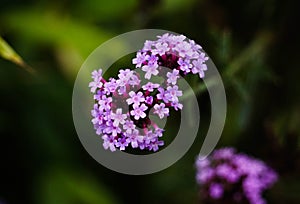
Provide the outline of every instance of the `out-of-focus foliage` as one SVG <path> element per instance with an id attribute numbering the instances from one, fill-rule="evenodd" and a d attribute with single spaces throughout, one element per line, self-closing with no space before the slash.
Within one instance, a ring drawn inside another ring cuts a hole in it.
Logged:
<path id="1" fill-rule="evenodd" d="M 0 39 L 0 55 L 6 59 L 13 60 L 17 65 L 0 58 L 0 132 L 1 136 L 0 149 L 1 172 L 0 177 L 0 200 L 8 203 L 61 203 L 197 203 L 199 195 L 195 180 L 194 160 L 200 149 L 210 121 L 210 100 L 202 81 L 195 77 L 187 77 L 188 81 L 197 93 L 201 112 L 201 123 L 197 139 L 188 153 L 179 161 L 171 167 L 163 171 L 152 175 L 135 177 L 116 173 L 106 169 L 91 158 L 81 145 L 75 131 L 72 119 L 71 104 L 73 82 L 80 67 L 88 55 L 103 42 L 119 34 L 133 30 L 147 28 L 158 28 L 184 34 L 201 45 L 219 69 L 225 84 L 228 106 L 226 123 L 224 131 L 218 146 L 232 146 L 263 160 L 277 170 L 281 180 L 265 195 L 269 203 L 279 204 L 283 203 L 298 204 L 300 200 L 298 192 L 300 188 L 300 120 L 299 49 L 299 32 L 297 28 L 299 2 L 294 0 L 283 1 L 277 0 L 228 1 L 212 0 L 109 0 L 42 1 L 32 0 L 2 0 L 0 10 L 0 34 L 6 42 Z M 19 68 L 20 64 L 24 69 L 24 61 L 37 72 L 33 75 Z M 175 132 L 171 130 L 164 135 L 171 141 Z M 122 47 L 107 50 L 108 54 L 117 51 Z M 129 58 L 121 62 L 131 62 Z M 114 74 L 115 70 L 106 74 Z"/>
<path id="2" fill-rule="evenodd" d="M 48 173 L 41 175 L 42 176 L 41 180 L 43 181 L 39 189 L 37 189 L 36 195 L 36 199 L 37 203 L 53 204 L 60 203 L 72 204 L 75 203 L 84 203 L 88 204 L 101 203 L 106 203 L 108 204 L 117 203 L 116 199 L 94 178 L 88 175 L 88 172 L 78 172 L 78 170 L 72 169 L 65 170 L 57 169 L 51 169 Z"/>
<path id="3" fill-rule="evenodd" d="M 67 76 L 74 78 L 80 67 L 79 66 L 88 55 L 91 52 L 96 48 L 96 45 L 100 44 L 109 39 L 111 35 L 95 26 L 83 23 L 79 21 L 75 21 L 71 19 L 53 11 L 41 11 L 37 9 L 31 9 L 30 11 L 22 10 L 11 13 L 4 17 L 7 21 L 10 28 L 19 33 L 22 33 L 23 38 L 34 48 L 41 45 L 52 47 L 57 58 L 63 66 L 63 70 Z"/>

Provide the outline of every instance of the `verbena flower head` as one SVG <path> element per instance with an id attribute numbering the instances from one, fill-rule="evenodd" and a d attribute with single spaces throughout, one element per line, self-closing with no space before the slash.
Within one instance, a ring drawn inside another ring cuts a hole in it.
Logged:
<path id="1" fill-rule="evenodd" d="M 244 154 L 239 154 L 232 148 L 222 148 L 224 149 L 215 150 L 212 155 L 204 159 L 199 157 L 196 162 L 196 168 L 197 170 L 196 179 L 201 188 L 201 195 L 203 200 L 208 203 L 215 203 L 216 201 L 220 201 L 220 203 L 238 203 L 261 204 L 265 204 L 266 202 L 262 196 L 262 192 L 269 188 L 277 181 L 278 177 L 274 170 L 269 167 L 263 162 Z"/>
<path id="2" fill-rule="evenodd" d="M 101 135 L 103 142 L 103 147 L 112 151 L 118 150 L 125 150 L 128 148 L 137 148 L 144 150 L 157 151 L 160 147 L 164 145 L 164 141 L 159 139 L 163 134 L 164 130 L 157 125 L 154 121 L 150 120 L 149 114 L 155 115 L 160 119 L 168 118 L 171 108 L 177 111 L 182 109 L 183 107 L 179 100 L 183 93 L 177 84 L 181 77 L 189 73 L 199 75 L 202 79 L 207 68 L 205 63 L 208 59 L 201 47 L 191 40 L 182 35 L 175 35 L 167 33 L 159 37 L 156 41 L 146 41 L 143 48 L 138 52 L 132 62 L 136 67 L 141 69 L 144 73 L 144 78 L 149 80 L 154 76 L 161 76 L 164 80 L 161 85 L 150 81 L 142 83 L 140 76 L 135 70 L 125 69 L 120 69 L 117 78 L 110 78 L 107 80 L 103 78 L 101 69 L 92 72 L 92 81 L 89 85 L 90 89 L 94 96 L 95 103 L 91 112 L 92 120 L 96 134 Z M 162 67 L 168 67 L 167 71 Z"/>

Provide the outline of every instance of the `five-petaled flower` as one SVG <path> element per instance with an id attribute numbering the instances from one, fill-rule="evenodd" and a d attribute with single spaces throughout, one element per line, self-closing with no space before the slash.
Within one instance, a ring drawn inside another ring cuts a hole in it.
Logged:
<path id="1" fill-rule="evenodd" d="M 154 107 L 155 111 L 153 112 L 158 115 L 160 119 L 164 118 L 164 117 L 169 115 L 169 109 L 165 107 L 165 104 L 163 103 L 159 104 L 155 104 Z"/>
<path id="2" fill-rule="evenodd" d="M 136 106 L 140 105 L 140 103 L 145 101 L 145 99 L 142 92 L 134 93 L 136 92 L 132 91 L 128 93 L 130 94 L 128 95 L 132 98 L 129 98 L 125 101 L 129 104 L 128 105 L 134 104 L 132 105 L 138 105 Z"/>
<path id="3" fill-rule="evenodd" d="M 133 105 L 133 110 L 130 111 L 130 115 L 131 113 L 132 117 L 133 115 L 135 120 L 139 120 L 141 118 L 145 118 L 146 116 L 145 112 L 143 112 L 149 108 L 144 104 L 143 104 L 140 106 L 136 104 Z"/>
<path id="4" fill-rule="evenodd" d="M 111 118 L 113 121 L 114 119 L 113 125 L 115 126 L 119 126 L 119 124 L 123 124 L 125 123 L 125 119 L 127 118 L 126 114 L 122 114 L 122 109 L 120 108 L 119 107 L 116 111 L 116 113 L 112 113 Z"/>

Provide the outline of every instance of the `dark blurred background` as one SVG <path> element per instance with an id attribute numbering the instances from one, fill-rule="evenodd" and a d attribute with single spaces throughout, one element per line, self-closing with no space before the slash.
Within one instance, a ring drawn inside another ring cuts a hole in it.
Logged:
<path id="1" fill-rule="evenodd" d="M 269 203 L 282 204 L 300 204 L 300 94 L 299 39 L 300 5 L 299 1 L 279 0 L 224 1 L 218 0 L 109 0 L 72 0 L 53 1 L 23 0 L 0 0 L 0 36 L 13 47 L 28 65 L 35 70 L 37 74 L 32 74 L 10 61 L 0 58 L 0 132 L 1 136 L 0 149 L 0 203 L 11 204 L 25 203 L 48 204 L 141 203 L 197 203 L 199 194 L 195 178 L 194 162 L 206 132 L 210 116 L 209 95 L 204 91 L 198 93 L 201 110 L 201 129 L 195 142 L 187 154 L 173 166 L 161 172 L 145 176 L 129 176 L 110 171 L 93 160 L 84 149 L 78 138 L 73 124 L 71 103 L 73 84 L 79 68 L 90 52 L 107 40 L 119 34 L 137 29 L 152 28 L 168 30 L 183 34 L 199 43 L 213 60 L 222 75 L 225 84 L 228 106 L 226 125 L 218 147 L 231 146 L 263 160 L 280 174 L 280 180 L 265 195 Z M 202 84 L 201 80 L 193 77 L 190 82 L 195 89 Z"/>

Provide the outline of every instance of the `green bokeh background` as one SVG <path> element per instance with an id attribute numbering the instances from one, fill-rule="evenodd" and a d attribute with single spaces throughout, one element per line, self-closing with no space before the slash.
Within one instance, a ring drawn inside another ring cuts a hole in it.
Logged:
<path id="1" fill-rule="evenodd" d="M 298 1 L 280 0 L 225 1 L 217 0 L 109 0 L 40 1 L 34 0 L 0 0 L 0 34 L 36 72 L 32 74 L 11 62 L 0 58 L 0 135 L 0 203 L 12 204 L 16 203 L 61 204 L 170 203 L 197 203 L 199 196 L 195 176 L 194 162 L 206 132 L 210 117 L 210 102 L 207 92 L 202 88 L 202 81 L 195 77 L 190 77 L 189 82 L 197 92 L 201 111 L 201 127 L 197 138 L 192 147 L 184 157 L 168 169 L 151 175 L 141 176 L 123 175 L 109 170 L 94 161 L 83 148 L 76 134 L 72 118 L 71 105 L 73 84 L 77 73 L 82 63 L 91 52 L 102 43 L 115 36 L 132 30 L 148 28 L 168 30 L 183 34 L 201 44 L 219 70 L 223 78 L 227 94 L 228 110 L 225 128 L 217 147 L 231 146 L 263 160 L 276 169 L 280 175 L 280 181 L 265 195 L 269 203 L 281 204 L 283 203 L 296 204 L 300 203 L 300 126 L 299 37 L 298 26 L 300 18 Z M 165 137 L 172 138 L 172 120 L 169 130 Z"/>

